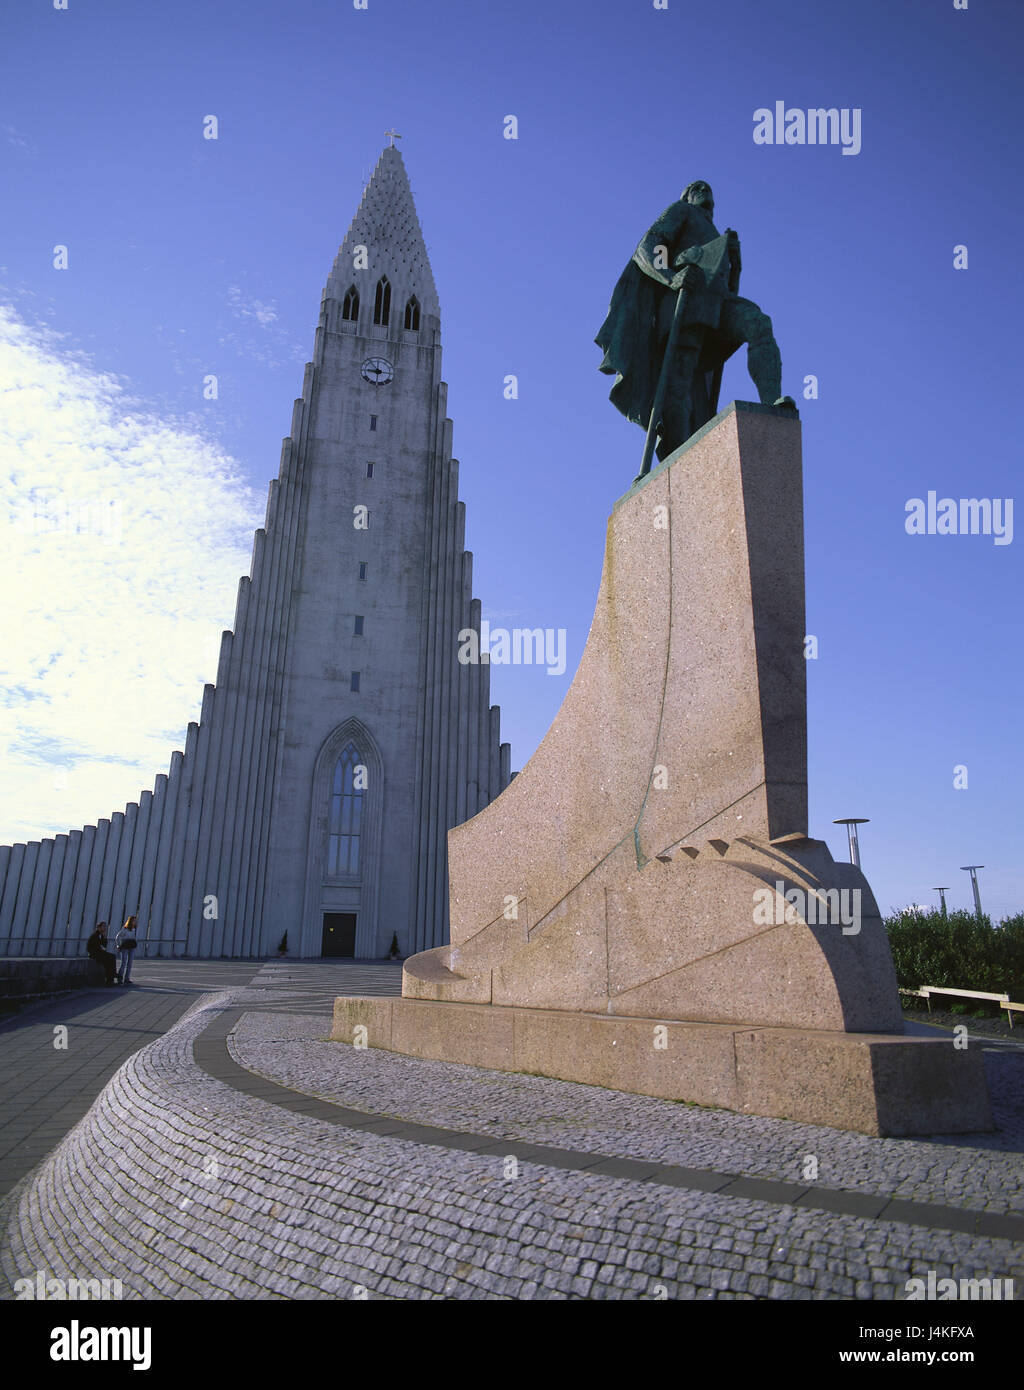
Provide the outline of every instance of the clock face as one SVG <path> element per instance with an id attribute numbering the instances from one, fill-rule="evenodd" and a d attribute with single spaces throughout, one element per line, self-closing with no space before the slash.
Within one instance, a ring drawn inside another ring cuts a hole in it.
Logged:
<path id="1" fill-rule="evenodd" d="M 394 376 L 394 367 L 386 359 L 378 357 L 366 358 L 361 367 L 361 374 L 364 380 L 376 385 L 382 385 L 390 383 Z"/>

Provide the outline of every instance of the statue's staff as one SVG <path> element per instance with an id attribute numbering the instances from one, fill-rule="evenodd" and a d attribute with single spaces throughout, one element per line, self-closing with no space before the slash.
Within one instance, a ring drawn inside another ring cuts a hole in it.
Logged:
<path id="1" fill-rule="evenodd" d="M 667 344 L 660 371 L 646 437 L 640 472 L 634 482 L 638 482 L 650 472 L 656 441 L 662 424 L 661 417 L 676 345 L 683 322 L 691 285 L 700 272 L 698 267 L 688 264 L 683 271 Z"/>

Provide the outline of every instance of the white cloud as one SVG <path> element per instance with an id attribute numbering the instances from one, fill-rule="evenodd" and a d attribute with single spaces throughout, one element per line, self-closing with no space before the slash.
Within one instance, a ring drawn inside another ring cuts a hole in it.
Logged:
<path id="1" fill-rule="evenodd" d="M 186 724 L 198 718 L 203 682 L 215 680 L 221 630 L 232 625 L 238 576 L 248 573 L 253 529 L 263 522 L 263 507 L 233 460 L 201 436 L 141 411 L 114 377 L 98 372 L 44 330 L 27 327 L 10 308 L 0 307 L 0 523 L 4 550 L 3 615 L 0 631 L 0 845 L 82 826 L 123 808 L 166 769 L 172 748 L 182 747 Z"/>

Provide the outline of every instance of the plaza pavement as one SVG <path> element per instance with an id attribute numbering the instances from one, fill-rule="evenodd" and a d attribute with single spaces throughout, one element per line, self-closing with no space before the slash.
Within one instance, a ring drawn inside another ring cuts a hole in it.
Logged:
<path id="1" fill-rule="evenodd" d="M 127 1298 L 588 1298 L 902 1298 L 912 1277 L 1009 1278 L 1024 1292 L 1024 1047 L 985 1042 L 985 1058 L 999 1129 L 991 1134 L 889 1140 L 640 1097 L 555 1080 L 417 1060 L 327 1041 L 335 995 L 400 992 L 400 968 L 387 963 L 139 961 L 135 987 L 58 1000 L 0 1028 L 0 1111 L 5 1123 L 0 1175 L 13 1190 L 0 1211 L 5 1298 L 13 1280 L 41 1269 L 59 1277 L 121 1278 Z M 68 1049 L 54 1049 L 54 1027 L 68 1027 Z"/>

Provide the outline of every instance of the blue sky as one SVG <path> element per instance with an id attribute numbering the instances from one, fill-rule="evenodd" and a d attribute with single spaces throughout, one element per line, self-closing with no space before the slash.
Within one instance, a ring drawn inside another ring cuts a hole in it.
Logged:
<path id="1" fill-rule="evenodd" d="M 313 341 L 322 285 L 389 128 L 398 129 L 441 300 L 446 373 L 477 593 L 494 622 L 567 629 L 568 670 L 558 678 L 537 667 L 491 669 L 515 766 L 523 766 L 558 710 L 586 638 L 598 586 L 607 513 L 635 474 L 643 436 L 611 407 L 594 340 L 616 278 L 651 220 L 694 178 L 712 182 L 718 222 L 743 238 L 743 291 L 771 314 L 783 355 L 785 388 L 799 399 L 804 426 L 808 627 L 821 653 L 808 667 L 811 832 L 847 856 L 834 817 L 863 814 L 862 862 L 882 907 L 935 901 L 934 885 L 951 884 L 950 906 L 971 903 L 966 863 L 981 863 L 983 904 L 997 916 L 1024 907 L 1021 855 L 1021 545 L 983 536 L 907 536 L 904 504 L 914 496 L 1013 498 L 1019 473 L 1020 281 L 1019 73 L 1024 14 L 1014 0 L 900 0 L 652 5 L 651 0 L 385 1 L 162 5 L 71 0 L 67 11 L 25 6 L 0 20 L 0 300 L 6 307 L 7 381 L 39 409 L 7 413 L 3 475 L 9 516 L 32 487 L 122 496 L 132 521 L 117 542 L 22 534 L 6 577 L 3 839 L 50 833 L 111 813 L 153 780 L 197 712 L 233 602 Z M 776 103 L 861 109 L 862 148 L 755 145 L 753 111 Z M 722 400 L 755 398 L 740 353 L 726 369 Z M 202 400 L 205 374 L 218 374 L 220 399 Z M 219 140 L 201 138 L 205 115 L 218 116 Z M 69 270 L 53 269 L 54 245 L 68 246 Z M 519 400 L 503 398 L 506 374 L 519 376 Z M 801 398 L 806 375 L 819 378 L 819 399 Z M 518 140 L 502 138 L 506 115 L 518 117 Z M 954 270 L 954 246 L 968 247 L 968 269 Z M 954 789 L 955 766 L 967 766 L 967 788 Z"/>

